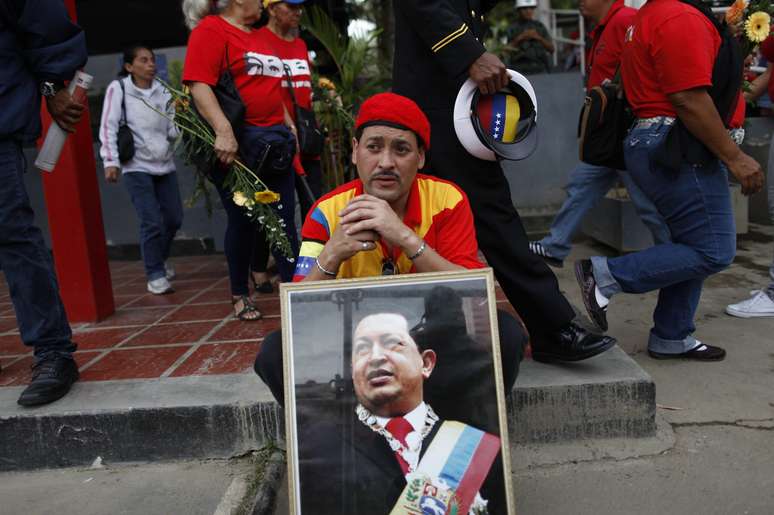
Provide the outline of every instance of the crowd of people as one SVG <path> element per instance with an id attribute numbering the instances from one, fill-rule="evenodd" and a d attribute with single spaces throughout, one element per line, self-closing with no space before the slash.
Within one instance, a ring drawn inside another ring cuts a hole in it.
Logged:
<path id="1" fill-rule="evenodd" d="M 224 246 L 235 318 L 247 322 L 262 318 L 250 293 L 274 290 L 267 271 L 269 247 L 259 227 L 235 201 L 225 182 L 228 164 L 237 158 L 261 173 L 262 180 L 282 198 L 271 206 L 282 220 L 294 256 L 274 255 L 281 281 L 312 281 L 483 268 L 480 251 L 521 320 L 502 310 L 497 315 L 505 391 L 512 391 L 528 340 L 535 360 L 546 363 L 576 362 L 597 356 L 617 344 L 607 333 L 607 307 L 615 295 L 660 290 L 647 349 L 653 359 L 722 360 L 727 351 L 696 339 L 694 321 L 704 281 L 733 262 L 737 246 L 728 183 L 732 174 L 748 195 L 764 186 L 762 167 L 740 149 L 730 130 L 741 127 L 745 97 L 741 94 L 742 60 L 734 51 L 733 36 L 706 8 L 687 0 L 650 0 L 638 11 L 624 6 L 623 0 L 581 0 L 581 13 L 595 22 L 585 72 L 589 89 L 621 75 L 626 96 L 636 119 L 622 144 L 626 171 L 579 162 L 569 177 L 568 196 L 545 239 L 529 242 L 500 163 L 476 158 L 461 144 L 451 122 L 457 91 L 470 79 L 484 96 L 501 92 L 511 81 L 505 62 L 482 46 L 487 2 L 464 0 L 395 1 L 395 59 L 392 91 L 374 95 L 357 107 L 351 160 L 358 177 L 329 192 L 322 191 L 319 156 L 299 153 L 297 107 L 312 108 L 311 67 L 306 46 L 297 34 L 303 0 L 182 0 L 182 11 L 191 32 L 182 79 L 190 89 L 196 109 L 214 131 L 217 162 L 206 171 L 228 215 Z M 78 377 L 71 331 L 61 302 L 53 268 L 24 191 L 22 146 L 40 135 L 40 91 L 55 122 L 72 132 L 84 109 L 71 99 L 63 84 L 87 61 L 84 36 L 57 0 L 27 0 L 21 12 L 0 8 L 0 45 L 13 71 L 0 73 L 0 264 L 7 278 L 23 343 L 34 348 L 33 380 L 17 401 L 24 406 L 46 404 L 64 396 Z M 99 134 L 106 181 L 124 183 L 136 208 L 148 291 L 156 295 L 170 292 L 175 273 L 168 261 L 171 243 L 182 223 L 183 209 L 172 155 L 177 129 L 164 114 L 170 94 L 157 82 L 153 49 L 138 44 L 125 51 L 120 76 L 107 87 Z M 655 238 L 652 248 L 613 258 L 597 256 L 573 264 L 590 324 L 584 322 L 561 291 L 549 264 L 560 266 L 569 255 L 573 235 L 586 211 L 620 179 Z M 423 378 L 411 399 L 392 404 L 373 384 L 355 384 L 358 401 L 370 411 L 371 431 L 389 432 L 391 418 L 410 414 L 419 405 L 425 419 L 432 413 L 421 385 L 434 370 L 437 348 L 427 351 L 409 335 L 405 353 Z M 518 66 L 544 70 L 554 46 L 545 28 L 534 20 L 535 0 L 517 0 L 520 28 L 510 36 Z M 375 339 L 388 321 L 408 335 L 406 320 L 386 314 L 358 325 L 352 363 L 356 381 L 373 359 L 390 360 L 393 352 Z M 279 402 L 284 405 L 282 338 L 279 330 L 265 337 L 254 368 Z M 726 310 L 737 317 L 774 316 L 774 262 L 769 285 Z M 227 72 L 245 105 L 244 125 L 233 126 L 215 94 Z M 771 65 L 745 96 L 750 101 L 769 87 Z M 769 167 L 769 201 L 774 218 L 773 155 Z M 299 240 L 295 223 L 296 195 L 304 218 Z M 399 459 L 401 480 L 417 463 Z M 761 48 L 774 59 L 774 40 L 768 39 Z M 253 27 L 263 14 L 268 22 L 260 28 Z"/>

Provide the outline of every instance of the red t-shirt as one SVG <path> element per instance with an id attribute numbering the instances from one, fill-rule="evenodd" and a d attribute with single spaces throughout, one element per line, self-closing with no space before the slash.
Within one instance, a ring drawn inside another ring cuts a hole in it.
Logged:
<path id="1" fill-rule="evenodd" d="M 281 86 L 283 74 L 282 62 L 276 55 L 272 46 L 260 34 L 260 30 L 253 30 L 249 33 L 240 30 L 218 16 L 211 15 L 204 18 L 190 34 L 183 74 L 183 82 L 200 82 L 215 86 L 225 66 L 227 53 L 230 64 L 230 69 L 241 96 L 246 106 L 245 124 L 257 126 L 268 126 L 282 124 L 284 120 L 283 97 Z"/>
<path id="2" fill-rule="evenodd" d="M 635 19 L 635 25 L 627 34 L 622 57 L 622 78 L 627 98 L 638 118 L 645 118 L 664 115 L 677 116 L 666 95 L 695 88 L 712 86 L 711 80 L 714 63 L 721 41 L 718 31 L 703 14 L 693 7 L 675 0 L 649 0 L 639 11 Z"/>
<path id="3" fill-rule="evenodd" d="M 591 33 L 592 47 L 586 55 L 588 82 L 586 87 L 591 88 L 599 85 L 606 79 L 612 80 L 618 67 L 626 33 L 628 29 L 634 22 L 637 10 L 630 7 L 624 6 L 624 0 L 615 0 L 605 17 L 594 29 Z"/>
<path id="4" fill-rule="evenodd" d="M 258 30 L 263 39 L 271 44 L 275 51 L 275 55 L 279 57 L 287 67 L 293 81 L 293 93 L 298 104 L 303 108 L 311 109 L 311 68 L 308 57 L 308 49 L 303 39 L 297 37 L 292 41 L 284 40 L 274 33 L 266 26 Z M 295 115 L 289 90 L 290 85 L 287 76 L 283 76 L 282 85 L 286 105 L 293 118 Z"/>
<path id="5" fill-rule="evenodd" d="M 761 44 L 759 48 L 761 53 L 766 59 L 770 65 L 774 63 L 774 36 L 768 36 Z M 770 98 L 774 99 L 774 80 L 770 77 L 768 85 L 768 93 Z"/>

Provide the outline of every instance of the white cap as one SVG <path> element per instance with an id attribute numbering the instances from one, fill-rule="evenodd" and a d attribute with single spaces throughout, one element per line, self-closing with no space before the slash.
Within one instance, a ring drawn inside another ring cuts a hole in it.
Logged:
<path id="1" fill-rule="evenodd" d="M 518 8 L 537 7 L 537 0 L 516 0 L 516 8 Z"/>
<path id="2" fill-rule="evenodd" d="M 517 142 L 508 144 L 496 143 L 480 133 L 480 125 L 474 123 L 474 114 L 473 109 L 474 99 L 478 91 L 478 86 L 472 79 L 468 79 L 462 86 L 455 101 L 454 114 L 454 125 L 459 141 L 470 154 L 482 160 L 495 161 L 498 157 L 508 160 L 520 160 L 530 156 L 537 146 L 537 102 L 534 90 L 528 79 L 520 73 L 509 69 L 510 82 L 509 87 L 511 91 L 515 89 L 520 90 L 519 95 L 525 105 L 522 109 L 522 113 L 529 113 L 531 121 L 524 134 Z"/>

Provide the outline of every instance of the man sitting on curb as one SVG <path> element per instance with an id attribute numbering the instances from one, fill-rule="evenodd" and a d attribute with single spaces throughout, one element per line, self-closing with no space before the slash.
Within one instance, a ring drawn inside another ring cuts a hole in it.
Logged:
<path id="1" fill-rule="evenodd" d="M 357 118 L 352 160 L 357 167 L 359 178 L 343 185 L 324 196 L 314 205 L 302 228 L 302 243 L 294 281 L 315 280 L 472 269 L 484 267 L 477 257 L 478 251 L 472 213 L 466 196 L 457 186 L 449 182 L 416 173 L 424 166 L 426 150 L 430 141 L 430 125 L 424 114 L 411 99 L 390 93 L 381 93 L 364 101 Z M 526 331 L 510 314 L 498 310 L 498 323 L 506 393 L 513 387 L 527 338 Z M 268 386 L 277 400 L 283 403 L 283 378 L 281 334 L 277 331 L 266 336 L 255 362 L 255 371 Z"/>

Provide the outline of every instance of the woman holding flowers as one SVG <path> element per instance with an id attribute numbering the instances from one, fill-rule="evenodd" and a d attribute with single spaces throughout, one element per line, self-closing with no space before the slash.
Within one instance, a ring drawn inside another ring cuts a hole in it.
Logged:
<path id="1" fill-rule="evenodd" d="M 103 161 L 106 181 L 116 183 L 122 174 L 122 180 L 129 192 L 140 222 L 140 246 L 147 278 L 147 290 L 156 295 L 173 292 L 169 280 L 174 279 L 174 270 L 166 263 L 174 236 L 182 224 L 183 210 L 173 156 L 173 142 L 178 134 L 173 122 L 161 114 L 167 107 L 170 97 L 169 91 L 155 79 L 156 73 L 155 57 L 151 48 L 139 45 L 125 50 L 119 79 L 112 82 L 106 91 L 99 133 L 101 143 L 100 154 Z M 125 124 L 133 136 L 134 154 L 122 161 L 119 156 L 119 127 Z"/>
<path id="2" fill-rule="evenodd" d="M 296 147 L 293 122 L 283 102 L 281 85 L 283 74 L 282 61 L 251 26 L 259 19 L 262 9 L 261 0 L 183 0 L 183 10 L 188 26 L 192 29 L 183 74 L 183 81 L 190 87 L 193 100 L 199 112 L 215 131 L 214 151 L 221 164 L 228 165 L 238 157 L 258 175 L 266 186 L 281 197 L 271 205 L 280 216 L 292 249 L 292 256 L 275 253 L 280 275 L 292 277 L 298 245 L 293 217 L 295 209 L 294 182 L 291 166 Z M 228 220 L 224 246 L 229 268 L 230 283 L 235 316 L 242 320 L 257 320 L 262 316 L 249 299 L 248 277 L 257 228 L 245 209 L 250 204 L 274 199 L 252 199 L 238 191 L 233 192 L 225 184 L 226 172 L 216 165 L 211 172 L 211 178 L 221 198 Z M 244 128 L 232 127 L 219 105 L 213 89 L 226 69 L 230 71 L 246 109 Z"/>

